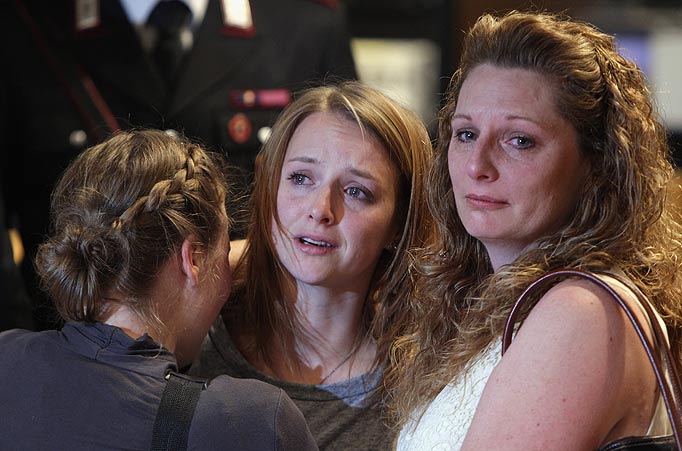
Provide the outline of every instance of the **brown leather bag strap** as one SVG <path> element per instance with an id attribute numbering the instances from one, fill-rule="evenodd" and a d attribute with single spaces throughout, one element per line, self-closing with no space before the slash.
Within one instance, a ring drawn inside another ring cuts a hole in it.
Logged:
<path id="1" fill-rule="evenodd" d="M 535 281 L 522 293 L 509 314 L 503 335 L 502 354 L 504 354 L 512 342 L 514 331 L 520 312 L 524 310 L 534 294 L 541 293 L 548 288 L 549 284 L 569 277 L 588 279 L 608 292 L 624 311 L 632 324 L 647 354 L 657 379 L 670 419 L 678 450 L 682 451 L 682 395 L 678 369 L 660 324 L 648 299 L 628 280 L 609 273 L 599 274 L 576 269 L 558 269 L 547 273 Z M 601 278 L 605 276 L 613 278 L 629 288 L 635 295 L 642 306 L 651 326 L 654 343 L 650 340 L 635 313 L 639 309 L 629 297 L 623 297 Z"/>

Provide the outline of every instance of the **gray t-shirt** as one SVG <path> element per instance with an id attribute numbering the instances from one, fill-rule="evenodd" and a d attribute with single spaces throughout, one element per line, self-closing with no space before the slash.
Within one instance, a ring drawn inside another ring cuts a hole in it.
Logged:
<path id="1" fill-rule="evenodd" d="M 10 330 L 0 335 L 0 450 L 150 450 L 154 420 L 165 384 L 164 376 L 167 370 L 177 370 L 175 356 L 145 335 L 135 341 L 116 327 L 98 323 L 93 324 L 68 322 L 61 331 L 30 332 L 22 330 Z M 211 381 L 201 393 L 189 431 L 188 450 L 217 450 L 232 449 L 257 451 L 268 450 L 314 451 L 316 446 L 300 412 L 282 390 L 262 382 L 221 376 Z"/>
<path id="2" fill-rule="evenodd" d="M 201 354 L 189 370 L 190 374 L 203 377 L 211 377 L 221 374 L 227 374 L 233 377 L 258 379 L 284 389 L 302 412 L 321 451 L 378 450 L 392 450 L 396 432 L 388 427 L 382 413 L 381 407 L 371 402 L 371 396 L 381 379 L 381 372 L 377 371 L 356 377 L 344 382 L 320 385 L 297 384 L 274 379 L 261 372 L 251 365 L 236 348 L 220 316 L 212 327 L 202 346 Z"/>

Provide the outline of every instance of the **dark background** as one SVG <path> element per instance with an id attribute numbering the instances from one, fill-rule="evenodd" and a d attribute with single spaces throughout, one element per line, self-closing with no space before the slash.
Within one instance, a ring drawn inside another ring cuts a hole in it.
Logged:
<path id="1" fill-rule="evenodd" d="M 483 12 L 501 12 L 513 9 L 535 9 L 564 12 L 573 17 L 591 22 L 605 31 L 617 35 L 641 35 L 644 39 L 648 33 L 662 25 L 677 27 L 682 31 L 682 3 L 678 0 L 657 0 L 653 1 L 633 0 L 541 0 L 533 1 L 490 0 L 468 1 L 444 0 L 345 0 L 351 35 L 356 38 L 412 39 L 425 38 L 437 43 L 441 51 L 439 94 L 445 91 L 449 78 L 455 70 L 459 57 L 459 49 L 464 32 Z M 682 130 L 670 129 L 670 138 L 676 163 L 682 165 Z M 424 118 L 429 124 L 433 134 L 434 128 L 429 118 Z M 682 40 L 679 47 L 682 58 Z M 682 90 L 682 78 L 679 85 Z"/>

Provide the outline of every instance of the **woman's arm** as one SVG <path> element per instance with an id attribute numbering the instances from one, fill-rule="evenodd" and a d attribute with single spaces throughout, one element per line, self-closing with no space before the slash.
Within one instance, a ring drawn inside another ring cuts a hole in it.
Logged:
<path id="1" fill-rule="evenodd" d="M 625 315 L 605 291 L 587 281 L 568 280 L 561 283 L 548 292 L 531 312 L 505 355 L 492 374 L 485 388 L 462 450 L 494 449 L 498 450 L 594 450 L 604 443 L 628 435 L 645 435 L 653 411 L 657 390 L 654 373 L 634 329 Z"/>

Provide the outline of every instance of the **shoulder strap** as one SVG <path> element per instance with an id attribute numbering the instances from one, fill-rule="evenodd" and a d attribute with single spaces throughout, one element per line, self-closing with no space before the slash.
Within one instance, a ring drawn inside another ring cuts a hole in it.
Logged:
<path id="1" fill-rule="evenodd" d="M 630 281 L 609 273 L 598 274 L 576 269 L 558 269 L 547 273 L 532 283 L 521 295 L 513 307 L 508 317 L 503 336 L 502 353 L 506 351 L 512 340 L 519 313 L 524 310 L 529 300 L 533 299 L 532 295 L 547 289 L 549 284 L 570 277 L 588 279 L 608 292 L 623 310 L 634 327 L 651 363 L 664 399 L 672 427 L 678 450 L 682 450 L 682 398 L 679 372 L 660 324 L 648 299 Z M 638 309 L 631 298 L 621 296 L 606 282 L 601 278 L 605 276 L 613 278 L 628 287 L 637 298 L 649 320 L 655 343 L 651 343 L 635 313 Z"/>
<path id="2" fill-rule="evenodd" d="M 167 381 L 156 416 L 153 430 L 151 451 L 177 450 L 186 450 L 189 431 L 192 420 L 201 391 L 206 388 L 206 380 L 196 378 L 170 371 L 166 377 Z"/>

